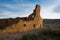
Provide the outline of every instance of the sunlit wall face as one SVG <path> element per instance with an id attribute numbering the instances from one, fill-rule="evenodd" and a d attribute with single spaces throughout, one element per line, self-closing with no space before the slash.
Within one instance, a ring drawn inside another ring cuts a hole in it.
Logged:
<path id="1" fill-rule="evenodd" d="M 41 17 L 44 19 L 60 19 L 60 0 L 0 0 L 0 18 L 12 18 L 19 17 L 23 17 L 27 16 L 33 12 L 33 8 L 34 9 L 36 4 L 39 4 L 41 6 L 41 10 L 40 14 L 41 12 Z"/>

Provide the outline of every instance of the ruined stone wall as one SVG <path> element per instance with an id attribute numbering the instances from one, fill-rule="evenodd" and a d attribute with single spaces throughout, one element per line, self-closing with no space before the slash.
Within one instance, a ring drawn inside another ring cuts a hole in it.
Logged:
<path id="1" fill-rule="evenodd" d="M 41 28 L 43 24 L 43 21 L 40 15 L 40 6 L 38 5 L 37 4 L 32 14 L 27 17 L 20 18 L 20 17 L 15 18 L 11 19 L 13 18 L 5 19 L 0 19 L 0 33 L 8 33 L 21 32 L 26 31 L 35 30 Z"/>

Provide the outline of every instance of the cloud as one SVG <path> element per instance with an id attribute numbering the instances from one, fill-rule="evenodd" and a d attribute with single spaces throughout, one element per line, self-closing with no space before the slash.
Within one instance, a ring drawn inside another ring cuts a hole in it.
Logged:
<path id="1" fill-rule="evenodd" d="M 58 5 L 59 7 L 59 1 L 57 4 L 57 1 L 55 1 L 55 2 L 48 6 L 44 6 L 44 8 L 42 5 L 41 11 L 41 15 L 43 19 L 60 19 L 60 14 L 56 14 L 58 13 L 53 10 L 58 7 L 56 6 Z"/>
<path id="2" fill-rule="evenodd" d="M 53 12 L 58 13 L 60 13 L 60 5 L 56 6 L 53 10 Z"/>
<path id="3" fill-rule="evenodd" d="M 8 11 L 4 11 L 4 13 L 3 11 L 1 15 L 0 13 L 0 18 L 14 18 L 19 16 L 19 14 L 12 12 Z M 13 13 L 14 13 L 14 14 L 13 15 Z"/>
<path id="4" fill-rule="evenodd" d="M 35 5 L 29 4 L 23 4 L 19 5 L 15 6 L 17 5 L 5 5 L 0 9 L 4 9 L 1 11 L 0 12 L 0 18 L 10 18 L 21 17 L 25 17 L 32 13 L 33 12 L 33 8 L 35 7 Z M 12 11 L 13 8 L 15 11 L 16 9 L 19 10 L 18 12 Z M 8 8 L 9 10 L 7 10 Z M 27 6 L 26 7 L 26 5 L 27 5 Z M 33 7 L 33 6 L 34 6 L 34 7 Z M 11 9 L 11 10 L 10 10 L 10 9 Z"/>
<path id="5" fill-rule="evenodd" d="M 19 5 L 15 6 L 17 5 L 6 4 L 2 4 L 1 6 L 0 4 L 0 13 L 4 12 L 5 11 L 17 12 L 19 11 L 19 8 L 17 6 Z"/>
<path id="6" fill-rule="evenodd" d="M 18 16 L 19 17 L 25 17 L 32 13 L 34 8 L 35 8 L 36 3 L 37 4 L 41 5 L 41 15 L 43 18 L 59 18 L 59 17 L 60 14 L 52 14 L 55 12 L 52 12 L 54 7 L 54 11 L 56 7 L 57 8 L 56 5 L 60 3 L 60 1 L 59 0 L 55 1 L 57 0 L 0 0 L 0 18 L 10 18 L 10 17 L 14 18 Z M 55 13 L 57 13 L 56 11 Z M 57 10 L 58 10 L 59 9 L 57 9 Z M 58 17 L 57 17 L 57 16 L 58 16 Z"/>

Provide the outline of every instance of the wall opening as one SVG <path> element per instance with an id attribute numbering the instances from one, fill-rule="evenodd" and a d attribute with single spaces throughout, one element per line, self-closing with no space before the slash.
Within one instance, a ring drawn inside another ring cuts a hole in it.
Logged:
<path id="1" fill-rule="evenodd" d="M 26 24 L 24 24 L 24 27 L 26 27 Z"/>
<path id="2" fill-rule="evenodd" d="M 35 28 L 36 26 L 34 23 L 33 27 Z"/>

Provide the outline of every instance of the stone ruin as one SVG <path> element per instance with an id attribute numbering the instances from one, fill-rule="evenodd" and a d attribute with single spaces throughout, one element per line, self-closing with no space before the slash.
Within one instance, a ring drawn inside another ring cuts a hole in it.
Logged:
<path id="1" fill-rule="evenodd" d="M 28 16 L 28 17 L 23 17 L 21 18 L 21 17 L 17 17 L 17 18 L 0 19 L 0 31 L 2 31 L 2 33 L 8 33 L 9 32 L 13 33 L 13 32 L 23 32 L 23 31 L 30 31 L 30 30 L 35 30 L 41 28 L 43 26 L 43 21 L 40 15 L 40 9 L 42 8 L 39 5 L 36 5 L 35 9 L 33 10 L 33 13 Z M 1 32 L 0 32 L 1 33 Z"/>

